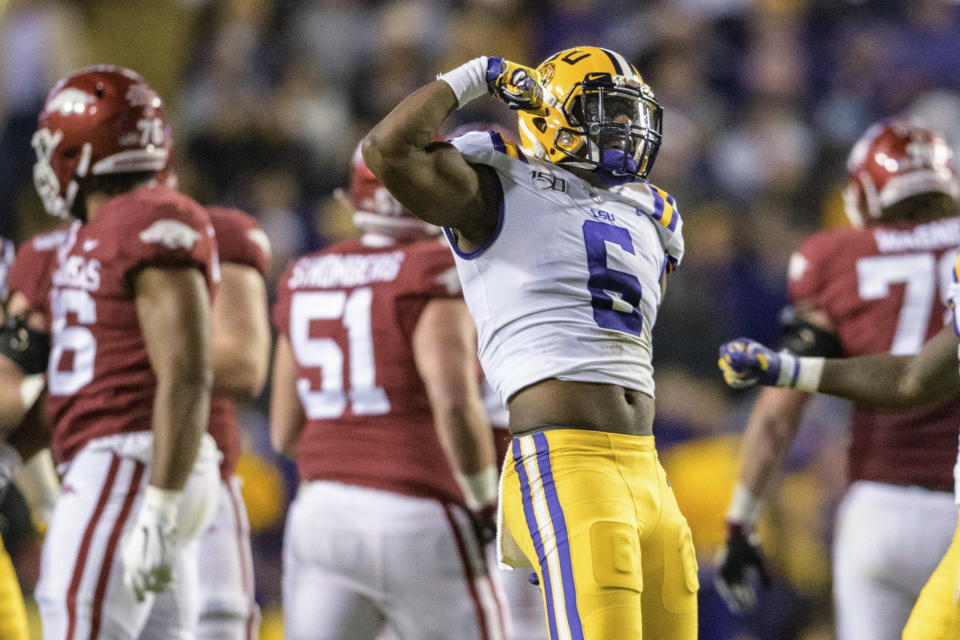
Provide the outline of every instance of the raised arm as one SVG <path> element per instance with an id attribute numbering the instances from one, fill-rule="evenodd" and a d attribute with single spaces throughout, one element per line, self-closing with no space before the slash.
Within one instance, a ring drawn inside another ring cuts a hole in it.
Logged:
<path id="1" fill-rule="evenodd" d="M 498 192 L 491 183 L 497 179 L 488 168 L 468 164 L 456 148 L 446 142 L 436 142 L 437 133 L 442 123 L 458 108 L 489 91 L 515 108 L 540 108 L 542 91 L 533 70 L 496 58 L 481 57 L 470 61 L 417 90 L 406 98 L 369 132 L 361 145 L 364 161 L 372 172 L 403 205 L 418 217 L 433 224 L 455 228 L 466 243 L 465 249 L 481 245 L 493 235 L 497 221 L 499 204 L 493 195 Z M 511 78 L 520 84 L 510 84 Z"/>
<path id="2" fill-rule="evenodd" d="M 463 300 L 434 300 L 427 304 L 416 325 L 412 342 L 417 369 L 424 382 L 434 418 L 436 432 L 467 499 L 468 505 L 475 510 L 481 510 L 494 502 L 497 488 L 497 476 L 493 431 L 486 417 L 480 390 L 479 373 L 476 363 L 476 342 L 474 325 Z"/>
<path id="3" fill-rule="evenodd" d="M 456 148 L 446 142 L 435 142 L 437 129 L 458 106 L 454 92 L 446 82 L 436 80 L 416 91 L 404 100 L 366 136 L 362 148 L 365 163 L 394 196 L 416 216 L 433 224 L 456 228 L 466 240 L 479 245 L 490 236 L 495 228 L 498 204 L 483 195 L 495 191 L 482 187 L 481 181 L 490 181 L 491 177 L 469 165 Z"/>

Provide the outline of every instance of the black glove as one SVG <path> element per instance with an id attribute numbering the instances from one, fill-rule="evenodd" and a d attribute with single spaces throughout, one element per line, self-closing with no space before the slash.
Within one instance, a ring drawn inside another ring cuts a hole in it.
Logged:
<path id="1" fill-rule="evenodd" d="M 765 588 L 771 584 L 759 543 L 759 537 L 756 533 L 746 534 L 740 524 L 728 523 L 728 534 L 726 543 L 718 558 L 718 566 L 714 578 L 714 586 L 731 611 L 738 614 L 750 613 L 756 606 L 757 595 L 755 584 L 757 575 Z"/>
<path id="2" fill-rule="evenodd" d="M 497 532 L 497 509 L 496 504 L 490 504 L 478 510 L 470 510 L 471 520 L 478 539 L 483 546 L 495 541 Z"/>

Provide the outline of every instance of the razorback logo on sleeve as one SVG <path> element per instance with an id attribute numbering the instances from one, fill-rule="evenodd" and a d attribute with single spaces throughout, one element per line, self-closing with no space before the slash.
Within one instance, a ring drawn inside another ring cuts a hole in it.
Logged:
<path id="1" fill-rule="evenodd" d="M 172 219 L 162 219 L 156 221 L 138 235 L 144 243 L 152 243 L 161 244 L 170 249 L 191 249 L 201 235 L 185 223 Z"/>
<path id="2" fill-rule="evenodd" d="M 259 246 L 267 262 L 271 261 L 272 255 L 272 251 L 270 242 L 265 232 L 258 228 L 248 229 L 246 234 L 248 239 L 256 245 Z"/>
<path id="3" fill-rule="evenodd" d="M 796 252 L 791 255 L 788 266 L 788 276 L 790 280 L 800 280 L 803 276 L 809 266 L 808 259 L 798 252 Z"/>
<path id="4" fill-rule="evenodd" d="M 462 291 L 462 286 L 457 272 L 455 267 L 452 267 L 445 271 L 437 277 L 437 283 L 444 287 L 449 294 L 453 295 Z"/>

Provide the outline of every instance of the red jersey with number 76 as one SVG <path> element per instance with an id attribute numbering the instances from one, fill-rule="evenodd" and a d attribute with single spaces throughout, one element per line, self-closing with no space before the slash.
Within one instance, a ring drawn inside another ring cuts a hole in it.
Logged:
<path id="1" fill-rule="evenodd" d="M 791 258 L 789 269 L 789 293 L 794 305 L 812 307 L 827 313 L 847 357 L 886 353 L 902 355 L 918 353 L 923 344 L 951 320 L 945 303 L 956 249 L 960 242 L 960 217 L 921 224 L 906 223 L 824 231 L 810 236 Z M 854 407 L 848 456 L 848 474 L 851 481 L 863 480 L 920 486 L 935 490 L 953 491 L 953 468 L 957 453 L 957 427 L 960 422 L 960 399 L 917 409 L 891 412 Z"/>
<path id="2" fill-rule="evenodd" d="M 38 262 L 29 269 L 18 256 L 24 278 L 17 274 L 10 283 L 24 292 L 33 309 L 46 316 L 51 332 L 51 350 L 47 381 L 48 390 L 47 411 L 53 426 L 52 453 L 57 464 L 69 461 L 91 439 L 117 434 L 150 430 L 156 383 L 139 325 L 133 291 L 133 275 L 144 266 L 199 268 L 211 290 L 218 275 L 210 220 L 204 208 L 186 196 L 165 186 L 145 187 L 117 196 L 104 204 L 92 223 L 71 225 L 65 232 L 53 232 L 48 250 L 37 253 Z"/>
<path id="3" fill-rule="evenodd" d="M 289 338 L 297 364 L 297 391 L 307 419 L 298 447 L 297 464 L 302 481 L 327 480 L 461 503 L 462 498 L 436 435 L 429 400 L 413 359 L 412 336 L 423 309 L 431 300 L 461 297 L 459 282 L 449 249 L 435 239 L 407 244 L 373 248 L 358 241 L 343 242 L 297 260 L 286 270 L 279 283 L 273 320 L 279 332 Z"/>

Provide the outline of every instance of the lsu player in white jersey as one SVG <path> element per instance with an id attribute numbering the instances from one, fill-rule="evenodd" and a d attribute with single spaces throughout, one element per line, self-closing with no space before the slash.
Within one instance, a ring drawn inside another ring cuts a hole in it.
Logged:
<path id="1" fill-rule="evenodd" d="M 507 567 L 533 566 L 541 587 L 551 639 L 693 639 L 697 632 L 697 568 L 690 532 L 657 458 L 651 429 L 654 409 L 650 334 L 662 298 L 666 275 L 680 263 L 683 251 L 680 220 L 673 197 L 646 181 L 661 143 L 661 109 L 637 70 L 618 53 L 588 45 L 558 52 L 533 69 L 492 56 L 473 59 L 412 93 L 368 134 L 362 146 L 368 167 L 409 210 L 426 221 L 443 226 L 453 250 L 467 303 L 478 329 L 478 349 L 483 371 L 508 409 L 512 441 L 501 482 L 500 554 Z M 434 141 L 435 132 L 456 109 L 488 92 L 518 111 L 522 149 L 494 133 L 469 133 L 448 143 Z"/>

